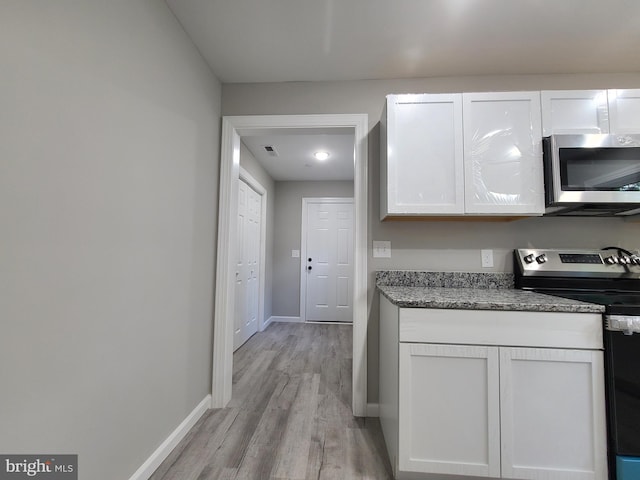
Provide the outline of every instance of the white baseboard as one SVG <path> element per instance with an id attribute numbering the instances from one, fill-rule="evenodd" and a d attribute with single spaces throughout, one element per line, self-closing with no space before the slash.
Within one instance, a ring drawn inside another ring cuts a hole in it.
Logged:
<path id="1" fill-rule="evenodd" d="M 184 437 L 200 418 L 211 406 L 211 396 L 209 393 L 195 408 L 150 456 L 130 478 L 129 480 L 148 480 L 155 471 Z"/>
<path id="2" fill-rule="evenodd" d="M 271 323 L 273 321 L 273 317 L 269 317 L 262 325 L 260 331 L 264 331 Z"/>
<path id="3" fill-rule="evenodd" d="M 367 403 L 366 408 L 366 416 L 369 417 L 379 417 L 379 404 L 375 403 Z"/>
<path id="4" fill-rule="evenodd" d="M 271 316 L 269 320 L 269 322 L 284 322 L 299 323 L 303 322 L 299 316 Z"/>

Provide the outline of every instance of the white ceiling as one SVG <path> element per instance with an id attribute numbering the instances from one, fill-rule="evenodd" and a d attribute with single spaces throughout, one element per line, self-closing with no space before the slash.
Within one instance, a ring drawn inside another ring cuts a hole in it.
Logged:
<path id="1" fill-rule="evenodd" d="M 640 1 L 636 0 L 166 0 L 222 83 L 246 82 L 319 81 L 473 75 L 626 72 L 640 71 Z"/>
<path id="2" fill-rule="evenodd" d="M 275 181 L 297 181 L 304 180 L 308 181 L 331 180 L 353 180 L 354 176 L 353 164 L 354 160 L 354 132 L 346 132 L 330 133 L 322 130 L 301 132 L 293 130 L 289 131 L 285 130 L 259 136 L 243 136 L 242 141 L 248 149 Z M 318 151 L 327 151 L 331 156 L 325 161 L 318 161 L 312 155 Z M 272 145 L 277 152 L 277 156 L 273 156 L 265 151 L 264 145 Z"/>
<path id="3" fill-rule="evenodd" d="M 473 75 L 627 72 L 640 72 L 640 0 L 165 0 L 222 83 L 249 82 L 327 81 Z M 289 135 L 242 139 L 276 180 L 353 179 L 352 162 L 353 138 L 346 142 L 346 135 L 311 134 L 297 139 Z M 335 153 L 323 166 L 308 158 L 320 139 Z M 258 147 L 272 143 L 280 153 L 280 158 L 267 157 Z"/>

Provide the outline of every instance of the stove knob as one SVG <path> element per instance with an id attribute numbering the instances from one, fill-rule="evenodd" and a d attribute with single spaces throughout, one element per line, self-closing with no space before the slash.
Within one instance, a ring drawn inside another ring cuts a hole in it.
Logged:
<path id="1" fill-rule="evenodd" d="M 525 263 L 530 264 L 534 261 L 534 254 L 529 254 L 525 256 L 524 256 L 523 260 L 524 258 Z"/>
<path id="2" fill-rule="evenodd" d="M 540 264 L 547 262 L 547 258 L 545 254 L 542 254 L 537 257 L 536 256 L 536 261 Z"/>
<path id="3" fill-rule="evenodd" d="M 605 262 L 610 265 L 618 263 L 618 258 L 616 257 L 610 256 L 605 259 Z"/>

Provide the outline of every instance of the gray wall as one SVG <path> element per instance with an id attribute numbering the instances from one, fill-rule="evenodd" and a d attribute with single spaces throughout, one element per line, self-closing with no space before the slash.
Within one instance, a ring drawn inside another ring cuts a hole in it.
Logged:
<path id="1" fill-rule="evenodd" d="M 369 117 L 369 188 L 369 250 L 372 240 L 390 240 L 392 244 L 392 259 L 369 259 L 370 282 L 369 293 L 370 312 L 368 330 L 368 402 L 377 402 L 378 376 L 377 360 L 378 324 L 378 306 L 373 279 L 373 272 L 378 269 L 400 268 L 455 271 L 481 271 L 480 248 L 495 248 L 495 271 L 511 271 L 509 255 L 513 248 L 531 246 L 544 247 L 599 247 L 607 245 L 620 245 L 632 248 L 640 247 L 637 237 L 640 232 L 640 224 L 630 224 L 618 219 L 583 219 L 535 218 L 508 223 L 452 222 L 379 222 L 379 121 L 386 94 L 394 93 L 425 93 L 477 91 L 610 88 L 640 88 L 640 73 L 628 74 L 493 76 L 335 82 L 305 82 L 223 85 L 223 99 L 222 110 L 224 115 L 306 114 L 331 113 L 366 113 Z"/>
<path id="2" fill-rule="evenodd" d="M 243 143 L 241 143 L 240 154 L 240 165 L 267 191 L 266 232 L 266 256 L 264 268 L 265 268 L 265 293 L 264 316 L 263 321 L 268 320 L 272 315 L 273 308 L 272 304 L 273 292 L 273 266 L 275 207 L 275 183 L 273 179 L 259 163 Z"/>
<path id="3" fill-rule="evenodd" d="M 78 453 L 82 479 L 107 480 L 128 478 L 210 391 L 214 255 L 217 200 L 221 87 L 163 1 L 151 0 L 117 0 L 96 2 L 19 0 L 0 2 L 0 239 L 0 453 Z"/>
<path id="4" fill-rule="evenodd" d="M 300 258 L 292 258 L 291 250 L 301 250 L 302 197 L 353 197 L 353 181 L 328 181 L 324 182 L 302 181 L 284 181 L 276 182 L 275 219 L 275 232 L 273 283 L 273 315 L 298 317 L 300 313 Z"/>

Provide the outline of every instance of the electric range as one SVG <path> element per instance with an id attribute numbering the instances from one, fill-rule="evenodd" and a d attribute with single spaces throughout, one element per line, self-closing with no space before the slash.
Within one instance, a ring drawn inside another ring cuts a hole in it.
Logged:
<path id="1" fill-rule="evenodd" d="M 543 293 L 601 305 L 605 307 L 603 318 L 603 328 L 607 406 L 609 473 L 611 480 L 640 480 L 640 255 L 619 247 L 607 247 L 601 250 L 518 249 L 514 253 L 514 271 L 516 287 Z"/>

